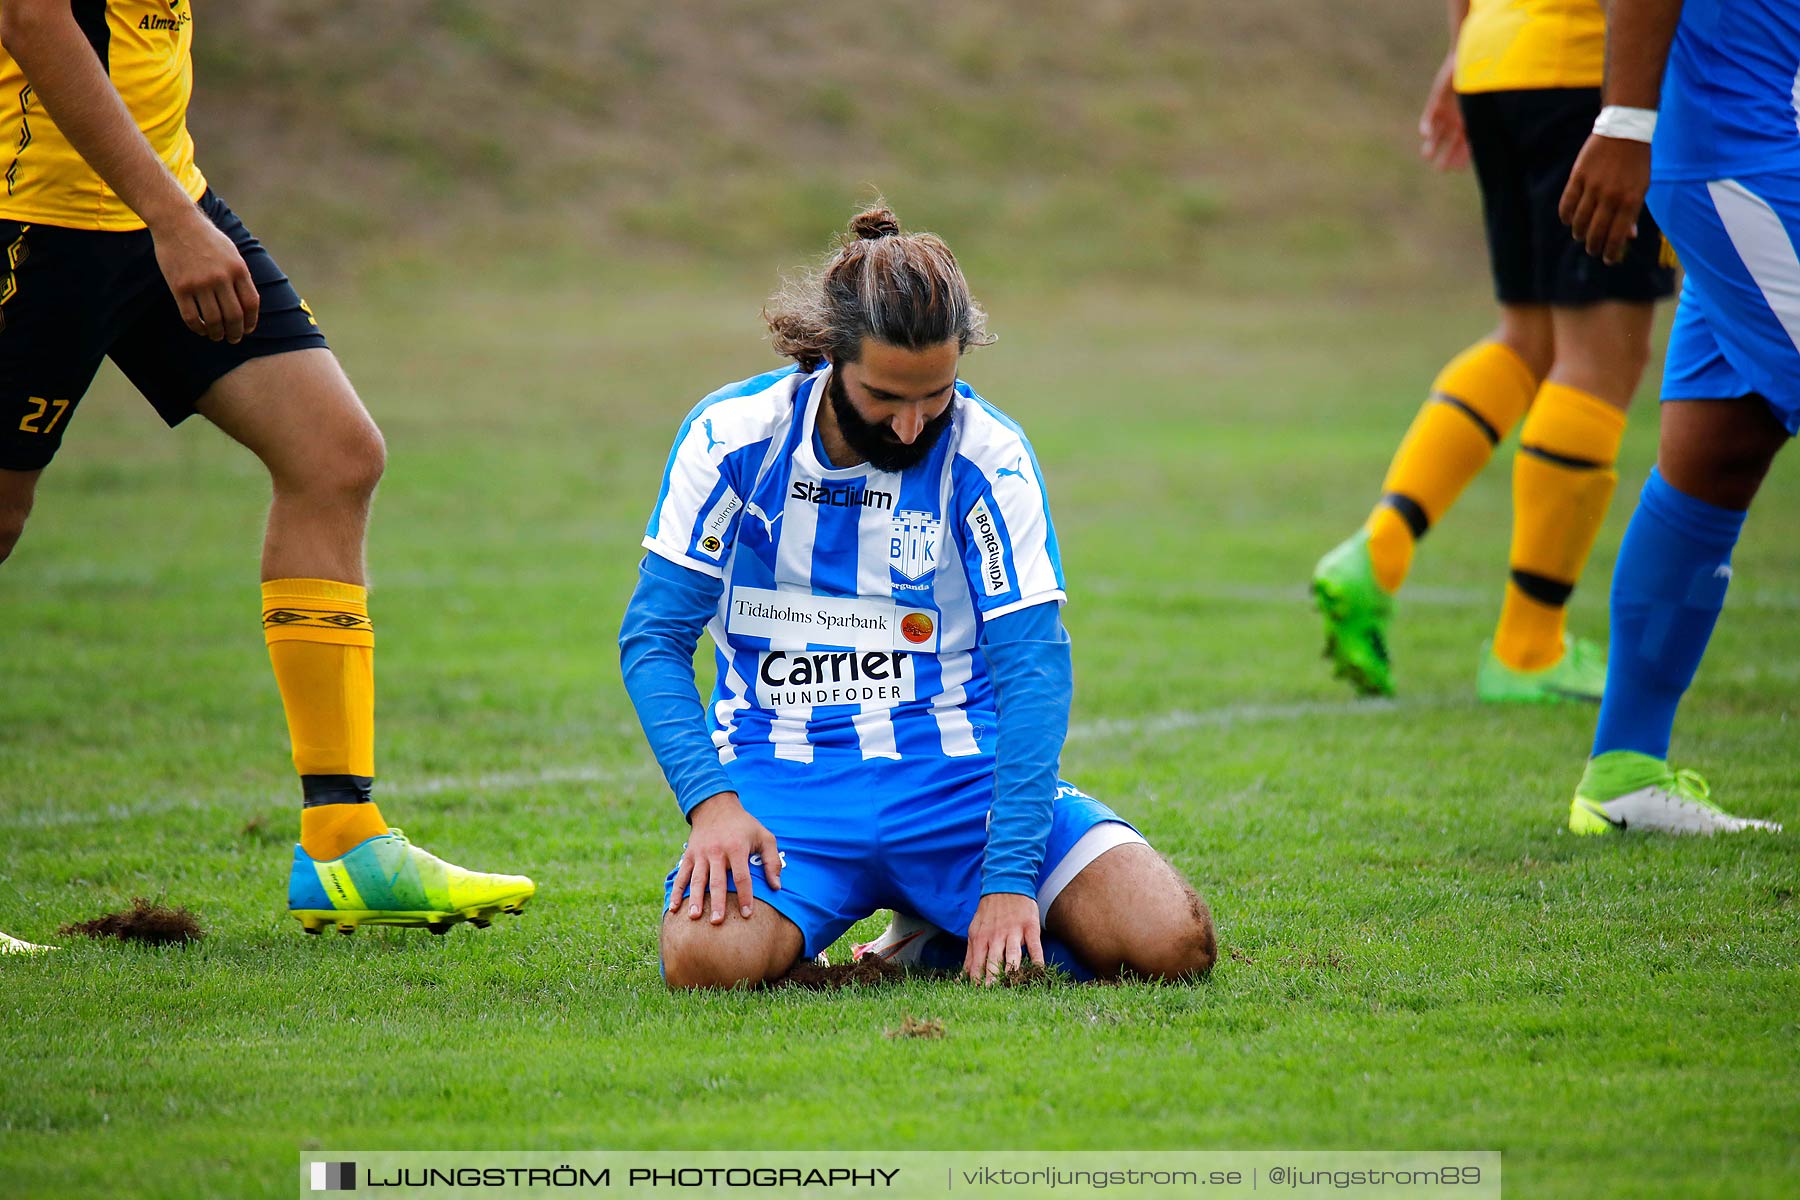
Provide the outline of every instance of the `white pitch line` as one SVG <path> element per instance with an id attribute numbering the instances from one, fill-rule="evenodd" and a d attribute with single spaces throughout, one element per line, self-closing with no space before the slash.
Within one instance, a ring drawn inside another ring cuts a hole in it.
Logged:
<path id="1" fill-rule="evenodd" d="M 1241 723 L 1273 723 L 1297 721 L 1319 716 L 1366 715 L 1392 713 L 1401 707 L 1394 700 L 1368 700 L 1301 702 L 1283 705 L 1248 703 L 1201 710 L 1176 710 L 1141 718 L 1102 719 L 1072 723 L 1068 736 L 1069 740 L 1119 739 L 1144 736 L 1156 736 L 1193 728 L 1230 726 Z M 1416 701 L 1408 702 L 1407 708 L 1438 707 L 1442 704 Z"/>
<path id="2" fill-rule="evenodd" d="M 377 784 L 380 797 L 430 796 L 448 792 L 509 792 L 567 783 L 617 784 L 646 782 L 659 776 L 653 763 L 645 762 L 619 766 L 591 764 L 472 775 L 435 776 Z M 243 795 L 195 794 L 133 804 L 109 805 L 100 810 L 41 810 L 0 816 L 0 828 L 46 828 L 116 822 L 129 818 L 203 809 L 215 804 L 249 801 L 261 805 L 284 805 L 294 800 L 292 794 L 249 797 Z"/>
<path id="3" fill-rule="evenodd" d="M 1325 716 L 1380 715 L 1404 708 L 1443 707 L 1443 701 L 1411 699 L 1404 706 L 1388 700 L 1315 701 L 1286 704 L 1245 703 L 1198 710 L 1175 710 L 1134 718 L 1103 719 L 1075 722 L 1068 733 L 1071 741 L 1115 740 L 1164 735 L 1189 729 L 1226 727 L 1243 723 L 1285 723 Z M 508 772 L 431 776 L 379 784 L 380 796 L 411 797 L 470 792 L 494 794 L 568 784 L 622 785 L 648 783 L 661 777 L 656 765 L 647 757 L 627 764 L 574 764 Z M 215 804 L 252 800 L 261 805 L 291 802 L 289 795 L 248 797 L 236 792 L 231 797 L 192 794 L 130 804 L 109 805 L 98 810 L 37 809 L 0 815 L 0 829 L 37 829 L 110 823 L 136 817 L 159 815 L 179 811 L 197 811 Z"/>
<path id="4" fill-rule="evenodd" d="M 1242 584 L 1222 583 L 1184 584 L 1178 588 L 1148 589 L 1141 580 L 1113 577 L 1090 579 L 1081 584 L 1074 597 L 1078 602 L 1082 593 L 1112 597 L 1140 595 L 1152 596 L 1159 605 L 1199 602 L 1225 602 L 1251 604 L 1312 605 L 1314 601 L 1309 585 L 1303 582 L 1290 584 Z M 1404 602 L 1409 605 L 1463 607 L 1496 602 L 1498 590 L 1431 585 L 1411 585 L 1404 592 Z"/>
<path id="5" fill-rule="evenodd" d="M 604 766 L 596 764 L 550 767 L 527 771 L 502 772 L 469 776 L 438 776 L 409 781 L 404 780 L 379 787 L 382 795 L 409 796 L 434 795 L 446 792 L 478 791 L 485 792 L 524 790 L 535 787 L 567 783 L 611 784 L 640 781 L 657 775 L 655 765 L 646 761 L 624 765 Z"/>
<path id="6" fill-rule="evenodd" d="M 1134 579 L 1108 577 L 1087 580 L 1074 595 L 1078 602 L 1082 593 L 1111 597 L 1151 596 L 1159 607 L 1182 603 L 1213 602 L 1310 606 L 1315 602 L 1306 584 L 1278 585 L 1216 583 L 1185 584 L 1179 589 L 1153 590 Z M 1497 605 L 1501 595 L 1499 588 L 1473 588 L 1444 585 L 1412 584 L 1403 591 L 1398 602 L 1407 607 L 1487 607 Z M 1800 608 L 1800 592 L 1771 587 L 1739 586 L 1729 594 L 1728 606 L 1764 611 L 1792 611 Z M 1586 586 L 1597 586 L 1591 578 Z"/>

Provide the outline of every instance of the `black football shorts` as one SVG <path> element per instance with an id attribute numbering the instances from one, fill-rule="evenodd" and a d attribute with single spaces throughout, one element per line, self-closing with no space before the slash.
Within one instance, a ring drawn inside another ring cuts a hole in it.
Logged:
<path id="1" fill-rule="evenodd" d="M 1651 302 L 1673 295 L 1676 275 L 1671 260 L 1664 260 L 1664 240 L 1647 208 L 1639 215 L 1638 234 L 1628 245 L 1624 260 L 1611 267 L 1587 253 L 1558 216 L 1559 203 L 1576 159 L 1601 108 L 1598 88 L 1546 88 L 1463 94 L 1458 96 L 1481 193 L 1496 297 L 1502 304 L 1543 304 L 1574 307 L 1602 301 Z"/>
<path id="2" fill-rule="evenodd" d="M 230 209 L 209 188 L 197 204 L 237 246 L 261 295 L 257 329 L 237 344 L 215 342 L 188 329 L 163 278 L 148 230 L 103 233 L 0 218 L 0 469 L 35 471 L 50 463 L 103 358 L 109 357 L 171 427 L 188 417 L 212 383 L 249 359 L 327 345 L 315 318 L 270 255 Z"/>

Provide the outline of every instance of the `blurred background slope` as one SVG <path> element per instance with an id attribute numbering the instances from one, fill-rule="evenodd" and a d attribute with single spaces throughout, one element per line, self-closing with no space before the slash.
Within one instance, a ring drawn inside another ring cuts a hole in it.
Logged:
<path id="1" fill-rule="evenodd" d="M 1440 12 L 1413 2 L 1076 0 L 1000 5 L 933 0 L 884 7 L 776 2 L 472 0 L 242 0 L 201 11 L 193 126 L 207 174 L 288 260 L 343 266 L 379 249 L 466 253 L 471 261 L 596 254 L 728 261 L 815 252 L 856 201 L 883 189 L 909 223 L 940 229 L 984 275 L 1192 278 L 1248 286 L 1378 285 L 1424 274 L 1446 255 L 1479 270 L 1472 185 L 1434 180 L 1413 155 L 1418 104 L 1445 44 Z"/>

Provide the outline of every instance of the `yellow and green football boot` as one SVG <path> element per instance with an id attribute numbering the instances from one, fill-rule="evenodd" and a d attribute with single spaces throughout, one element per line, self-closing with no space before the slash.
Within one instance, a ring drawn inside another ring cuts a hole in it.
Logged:
<path id="1" fill-rule="evenodd" d="M 369 838 L 335 860 L 316 861 L 296 844 L 289 886 L 288 909 L 308 934 L 319 934 L 329 924 L 346 936 L 360 925 L 423 927 L 439 935 L 463 920 L 478 928 L 487 928 L 496 912 L 519 913 L 535 893 L 535 882 L 523 876 L 475 872 L 447 863 L 409 842 L 399 828 L 390 828 L 388 834 Z"/>
<path id="2" fill-rule="evenodd" d="M 1368 533 L 1365 528 L 1326 554 L 1315 567 L 1312 582 L 1315 601 L 1325 623 L 1326 639 L 1325 656 L 1333 661 L 1335 676 L 1347 679 L 1359 692 L 1369 695 L 1393 695 L 1393 687 L 1386 635 L 1393 608 L 1393 599 L 1377 582 L 1368 548 Z"/>
<path id="3" fill-rule="evenodd" d="M 1569 827 L 1577 835 L 1617 835 L 1628 831 L 1700 836 L 1751 831 L 1781 832 L 1780 823 L 1734 816 L 1711 800 L 1708 783 L 1693 770 L 1671 770 L 1666 761 L 1629 750 L 1606 752 L 1590 759 L 1570 806 Z"/>
<path id="4" fill-rule="evenodd" d="M 1538 671 L 1521 671 L 1508 667 L 1497 658 L 1489 643 L 1484 650 L 1484 658 L 1477 675 L 1477 695 L 1481 701 L 1491 703 L 1559 703 L 1573 701 L 1597 704 L 1601 701 L 1607 674 L 1607 652 L 1596 643 L 1564 634 L 1564 654 L 1556 663 Z"/>

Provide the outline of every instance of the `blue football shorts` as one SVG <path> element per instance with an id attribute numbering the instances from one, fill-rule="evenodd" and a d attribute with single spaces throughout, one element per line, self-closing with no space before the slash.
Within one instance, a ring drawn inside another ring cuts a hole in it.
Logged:
<path id="1" fill-rule="evenodd" d="M 1662 400 L 1730 399 L 1752 394 L 1762 397 L 1791 434 L 1800 432 L 1800 261 L 1795 242 L 1800 236 L 1800 174 L 1761 174 L 1721 180 L 1654 183 L 1647 198 L 1660 226 L 1676 250 L 1686 275 L 1667 350 Z"/>
<path id="2" fill-rule="evenodd" d="M 823 951 L 858 921 L 884 908 L 913 914 L 964 937 L 982 894 L 982 869 L 994 783 L 994 759 L 990 754 L 924 759 L 863 759 L 858 752 L 828 754 L 820 750 L 810 764 L 744 752 L 725 767 L 746 809 L 774 834 L 782 861 L 780 892 L 769 887 L 759 855 L 751 860 L 754 899 L 773 907 L 802 931 L 808 957 Z M 1144 839 L 1102 802 L 1059 780 L 1036 898 L 1044 914 L 1071 878 L 1108 848 Z M 664 909 L 668 907 L 675 869 L 665 878 Z"/>

